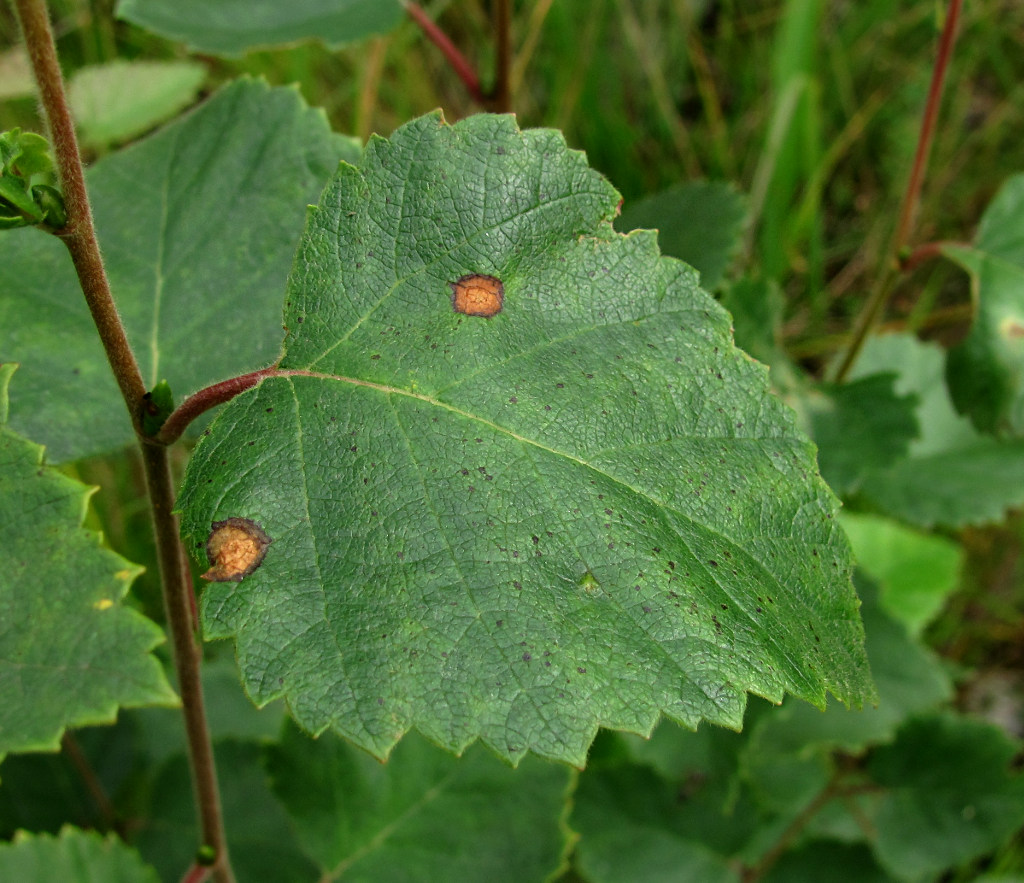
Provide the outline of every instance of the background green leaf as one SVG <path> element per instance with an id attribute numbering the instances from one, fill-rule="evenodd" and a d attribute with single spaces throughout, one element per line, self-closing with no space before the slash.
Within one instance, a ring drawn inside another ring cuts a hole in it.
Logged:
<path id="1" fill-rule="evenodd" d="M 845 512 L 841 516 L 841 522 L 850 540 L 859 568 L 880 586 L 880 603 L 887 613 L 904 624 L 916 636 L 940 612 L 947 597 L 957 586 L 964 561 L 963 550 L 958 544 L 944 537 L 912 530 L 890 519 Z"/>
<path id="2" fill-rule="evenodd" d="M 19 834 L 12 843 L 0 844 L 0 879 L 20 883 L 148 883 L 158 883 L 156 872 L 143 864 L 137 853 L 113 836 L 104 838 L 94 832 L 82 832 L 69 827 L 61 831 L 60 836 Z"/>
<path id="3" fill-rule="evenodd" d="M 565 821 L 576 774 L 564 767 L 531 758 L 515 771 L 478 746 L 456 759 L 417 736 L 406 738 L 384 765 L 329 733 L 314 741 L 290 726 L 279 744 L 268 747 L 268 769 L 276 794 L 283 801 L 307 850 L 322 869 L 322 879 L 341 879 L 355 883 L 375 883 L 382 880 L 435 881 L 450 879 L 466 883 L 526 883 L 552 879 L 565 864 L 572 837 Z"/>
<path id="4" fill-rule="evenodd" d="M 732 185 L 722 182 L 698 181 L 680 184 L 654 195 L 625 204 L 615 223 L 616 229 L 626 232 L 636 229 L 657 229 L 659 246 L 662 254 L 682 259 L 698 270 L 702 287 L 709 291 L 715 290 L 721 282 L 740 245 L 747 208 L 745 199 Z"/>
<path id="5" fill-rule="evenodd" d="M 765 371 L 732 346 L 727 315 L 699 288 L 689 267 L 658 256 L 653 234 L 616 235 L 610 228 L 619 195 L 551 130 L 518 131 L 509 117 L 477 116 L 451 127 L 432 114 L 370 144 L 360 170 L 343 165 L 311 217 L 289 285 L 283 371 L 229 403 L 191 458 L 180 502 L 184 535 L 201 550 L 214 521 L 237 516 L 257 521 L 273 541 L 261 566 L 240 583 L 214 583 L 203 592 L 202 613 L 209 637 L 234 637 L 246 687 L 258 705 L 284 694 L 298 723 L 315 733 L 329 726 L 382 757 L 411 725 L 456 752 L 479 737 L 513 762 L 528 750 L 581 765 L 598 724 L 647 733 L 662 712 L 693 727 L 701 718 L 739 727 L 748 690 L 779 700 L 786 691 L 821 704 L 827 689 L 850 703 L 871 696 L 845 541 L 833 518 L 835 502 L 815 472 L 812 446 L 795 427 L 791 413 L 767 393 Z M 492 274 L 505 282 L 505 307 L 491 320 L 453 311 L 452 283 L 468 273 Z"/>
<path id="6" fill-rule="evenodd" d="M 356 159 L 358 152 L 351 140 L 330 132 L 322 112 L 309 109 L 293 89 L 272 89 L 260 82 L 241 80 L 226 87 L 200 108 L 149 138 L 96 164 L 88 178 L 96 224 L 115 298 L 148 388 L 167 378 L 177 400 L 205 385 L 269 363 L 280 351 L 280 294 L 301 230 L 305 203 L 314 200 L 340 158 Z M 66 250 L 57 240 L 30 230 L 7 233 L 0 241 L 0 358 L 21 361 L 13 428 L 46 443 L 51 459 L 62 461 L 122 447 L 135 438 L 128 416 L 97 338 Z"/>
<path id="7" fill-rule="evenodd" d="M 184 42 L 193 50 L 212 54 L 238 55 L 255 48 L 317 39 L 333 48 L 391 29 L 402 19 L 402 8 L 398 0 L 292 0 L 286 3 L 271 0 L 118 0 L 117 15 L 166 38 Z"/>
<path id="8" fill-rule="evenodd" d="M 178 113 L 193 102 L 206 77 L 206 68 L 200 63 L 186 60 L 172 61 L 134 61 L 116 60 L 105 64 L 80 68 L 71 77 L 68 84 L 68 98 L 82 142 L 88 146 L 103 147 L 135 137 Z"/>
<path id="9" fill-rule="evenodd" d="M 913 720 L 902 729 L 894 745 L 881 747 L 871 758 L 870 770 L 876 782 L 890 789 L 872 819 L 878 834 L 876 853 L 881 862 L 902 880 L 926 880 L 951 865 L 959 865 L 998 847 L 1024 824 L 1024 778 L 1008 770 L 1019 746 L 998 729 L 983 722 L 947 714 L 926 716 Z"/>
<path id="10" fill-rule="evenodd" d="M 895 390 L 898 395 L 914 394 L 920 401 L 916 412 L 921 436 L 909 443 L 908 456 L 887 468 L 870 470 L 860 484 L 860 498 L 883 513 L 924 528 L 939 524 L 954 527 L 998 521 L 1009 508 L 1024 503 L 1024 440 L 997 440 L 979 434 L 953 407 L 945 387 L 942 351 L 936 345 L 921 343 L 908 334 L 870 337 L 851 375 L 851 379 L 881 372 L 897 373 Z"/>
<path id="11" fill-rule="evenodd" d="M 973 248 L 950 245 L 944 246 L 943 253 L 971 274 L 976 313 L 971 330 L 966 339 L 948 353 L 946 375 L 953 401 L 961 412 L 969 415 L 976 426 L 985 432 L 1017 436 L 1024 435 L 1024 174 L 1008 179 L 985 212 Z"/>
<path id="12" fill-rule="evenodd" d="M 10 751 L 55 750 L 65 727 L 113 720 L 119 706 L 176 703 L 176 699 L 157 660 L 147 652 L 163 640 L 163 633 L 155 624 L 121 603 L 139 568 L 99 544 L 99 535 L 81 527 L 91 489 L 43 465 L 43 449 L 6 429 L 7 387 L 15 365 L 0 365 L 0 543 L 6 563 L 0 571 L 0 683 L 4 684 L 4 700 L 0 705 L 0 755 Z"/>

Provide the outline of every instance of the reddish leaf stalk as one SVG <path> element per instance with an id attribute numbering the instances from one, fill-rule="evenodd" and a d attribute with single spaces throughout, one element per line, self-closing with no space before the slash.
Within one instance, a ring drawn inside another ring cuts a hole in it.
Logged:
<path id="1" fill-rule="evenodd" d="M 57 56 L 45 0 L 13 0 L 37 82 L 44 114 L 52 137 L 56 164 L 68 215 L 68 225 L 57 233 L 69 249 L 84 295 L 136 431 L 140 433 L 140 407 L 146 389 L 115 306 L 96 239 L 80 155 Z M 201 690 L 200 673 L 201 654 L 193 631 L 193 589 L 173 512 L 174 490 L 167 448 L 158 445 L 141 444 L 158 552 L 165 608 L 182 699 L 191 770 L 203 845 L 214 851 L 213 874 L 218 883 L 233 883 L 234 877 L 229 864 L 213 756 Z"/>
<path id="2" fill-rule="evenodd" d="M 511 0 L 494 0 L 494 27 L 496 46 L 496 69 L 493 89 L 487 97 L 489 109 L 498 113 L 508 113 L 512 111 L 511 81 L 512 53 L 511 48 Z"/>
<path id="3" fill-rule="evenodd" d="M 853 339 L 835 376 L 835 382 L 842 382 L 854 364 L 872 327 L 881 313 L 894 287 L 898 270 L 897 257 L 909 240 L 915 212 L 917 208 L 940 107 L 945 77 L 951 58 L 963 0 L 950 0 L 940 41 L 920 130 L 914 161 L 904 194 L 896 228 L 884 256 L 880 279 L 854 326 Z"/>
<path id="4" fill-rule="evenodd" d="M 206 411 L 230 400 L 239 394 L 254 386 L 265 377 L 278 373 L 277 368 L 272 366 L 223 381 L 200 390 L 183 401 L 181 405 L 172 412 L 151 441 L 159 445 L 170 445 L 179 439 L 189 424 Z"/>
<path id="5" fill-rule="evenodd" d="M 481 88 L 479 77 L 471 64 L 450 39 L 419 5 L 411 0 L 402 0 L 406 11 L 428 39 L 435 44 L 464 84 L 472 97 L 477 103 L 485 104 L 487 99 Z"/>

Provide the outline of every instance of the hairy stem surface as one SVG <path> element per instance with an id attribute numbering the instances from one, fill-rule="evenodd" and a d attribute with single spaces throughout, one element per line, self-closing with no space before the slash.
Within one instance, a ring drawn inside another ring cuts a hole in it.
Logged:
<path id="1" fill-rule="evenodd" d="M 68 247 L 86 300 L 134 426 L 140 432 L 140 408 L 146 389 L 113 300 L 94 230 L 81 159 L 57 55 L 45 0 L 13 0 L 38 87 L 45 117 L 52 139 L 57 169 L 67 209 L 68 225 L 56 233 Z M 233 883 L 234 879 L 228 858 L 212 749 L 201 692 L 200 673 L 201 654 L 193 632 L 192 587 L 173 510 L 174 492 L 167 448 L 143 442 L 142 451 L 160 566 L 166 615 L 174 651 L 174 659 L 182 698 L 191 769 L 203 844 L 214 851 L 213 874 L 218 883 Z"/>

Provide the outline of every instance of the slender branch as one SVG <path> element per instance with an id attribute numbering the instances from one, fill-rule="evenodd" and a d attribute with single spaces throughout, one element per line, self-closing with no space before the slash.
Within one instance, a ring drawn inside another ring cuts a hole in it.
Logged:
<path id="1" fill-rule="evenodd" d="M 940 107 L 945 75 L 949 66 L 963 0 L 950 0 L 943 31 L 940 40 L 912 168 L 904 195 L 896 228 L 884 256 L 879 280 L 871 296 L 855 322 L 852 341 L 835 375 L 835 382 L 842 382 L 854 364 L 872 327 L 881 313 L 894 287 L 899 270 L 898 255 L 908 242 L 920 196 L 925 171 Z"/>
<path id="2" fill-rule="evenodd" d="M 472 97 L 478 104 L 486 104 L 486 98 L 482 90 L 478 74 L 472 65 L 453 43 L 450 39 L 419 5 L 411 0 L 402 0 L 407 13 L 420 28 L 428 39 L 435 44 L 464 84 Z"/>
<path id="3" fill-rule="evenodd" d="M 54 146 L 55 159 L 68 214 L 68 225 L 58 233 L 69 249 L 85 297 L 132 420 L 141 439 L 141 406 L 146 390 L 112 298 L 94 230 L 77 142 L 44 0 L 13 0 L 40 92 L 41 102 Z M 157 544 L 166 616 L 170 631 L 183 708 L 193 783 L 202 834 L 202 846 L 214 852 L 213 873 L 218 883 L 233 883 L 222 821 L 219 792 L 200 682 L 201 655 L 193 630 L 193 590 L 173 511 L 174 489 L 167 447 L 142 443 L 142 454 Z"/>
<path id="4" fill-rule="evenodd" d="M 952 246 L 968 247 L 967 243 L 941 241 L 939 242 L 928 242 L 917 247 L 906 256 L 900 258 L 900 270 L 905 273 L 909 273 L 926 263 L 932 260 L 943 257 L 945 247 Z"/>
<path id="5" fill-rule="evenodd" d="M 255 385 L 265 377 L 278 373 L 277 367 L 272 366 L 214 384 L 201 390 L 184 400 L 180 406 L 172 412 L 151 441 L 158 445 L 168 445 L 178 440 L 184 432 L 188 425 L 206 411 L 226 402 Z"/>
<path id="6" fill-rule="evenodd" d="M 62 751 L 76 769 L 98 810 L 104 827 L 115 830 L 119 829 L 117 813 L 101 781 L 73 735 L 69 730 L 63 734 L 61 741 Z"/>
<path id="7" fill-rule="evenodd" d="M 180 553 L 180 536 L 173 510 L 175 495 L 167 448 L 143 443 L 142 452 L 146 479 L 153 515 L 166 618 L 171 633 L 174 661 L 182 703 L 193 787 L 199 815 L 202 845 L 211 849 L 216 857 L 213 867 L 214 878 L 220 883 L 233 883 L 222 820 L 220 799 L 213 754 L 206 718 L 200 677 L 201 653 L 194 634 L 192 605 L 193 587 Z"/>
<path id="8" fill-rule="evenodd" d="M 139 427 L 138 405 L 146 391 L 135 357 L 129 345 L 112 297 L 95 234 L 74 125 L 68 105 L 45 0 L 13 0 L 21 26 L 27 51 L 33 68 L 53 145 L 57 169 L 69 220 L 65 228 L 56 232 L 70 252 L 87 303 L 134 426 Z"/>
<path id="9" fill-rule="evenodd" d="M 487 103 L 490 110 L 499 113 L 508 113 L 512 111 L 511 81 L 512 53 L 511 48 L 511 0 L 494 0 L 494 27 L 496 47 L 496 67 L 494 85 L 487 97 Z"/>

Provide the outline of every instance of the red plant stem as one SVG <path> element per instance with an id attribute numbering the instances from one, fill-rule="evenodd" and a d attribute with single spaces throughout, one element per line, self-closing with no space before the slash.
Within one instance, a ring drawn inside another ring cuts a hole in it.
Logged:
<path id="1" fill-rule="evenodd" d="M 211 870 L 208 866 L 194 864 L 189 870 L 182 879 L 180 883 L 205 883 L 210 874 Z"/>
<path id="2" fill-rule="evenodd" d="M 472 97 L 478 104 L 486 104 L 486 97 L 481 89 L 479 77 L 471 64 L 450 39 L 419 5 L 411 0 L 403 0 L 403 4 L 410 17 L 420 28 L 428 39 L 435 44 L 464 84 Z"/>
<path id="3" fill-rule="evenodd" d="M 13 0 L 38 87 L 52 141 L 58 174 L 67 212 L 68 224 L 57 233 L 70 252 L 87 303 L 134 426 L 139 427 L 138 407 L 146 391 L 138 366 L 128 342 L 113 300 L 95 234 L 77 139 L 67 100 L 48 13 L 44 0 Z"/>
<path id="4" fill-rule="evenodd" d="M 944 249 L 948 247 L 968 247 L 967 243 L 948 241 L 937 241 L 923 244 L 917 247 L 909 254 L 901 258 L 899 268 L 904 273 L 909 273 L 915 270 L 920 266 L 930 261 L 944 256 Z"/>
<path id="5" fill-rule="evenodd" d="M 231 399 L 254 386 L 265 377 L 279 373 L 277 368 L 272 366 L 214 384 L 197 392 L 185 399 L 179 407 L 174 410 L 150 441 L 159 445 L 168 445 L 178 440 L 189 424 L 206 411 Z"/>
<path id="6" fill-rule="evenodd" d="M 494 0 L 494 24 L 496 47 L 496 71 L 493 89 L 487 97 L 489 108 L 496 113 L 508 113 L 512 112 L 511 77 L 512 56 L 511 49 L 511 0 Z"/>
<path id="7" fill-rule="evenodd" d="M 897 256 L 909 240 L 914 214 L 917 208 L 941 102 L 944 80 L 951 58 L 963 0 L 950 0 L 934 66 L 927 100 L 923 116 L 913 165 L 904 194 L 897 225 L 884 257 L 880 278 L 871 296 L 855 322 L 852 341 L 834 377 L 836 382 L 842 382 L 853 366 L 871 329 L 882 311 L 895 284 L 898 267 Z"/>

